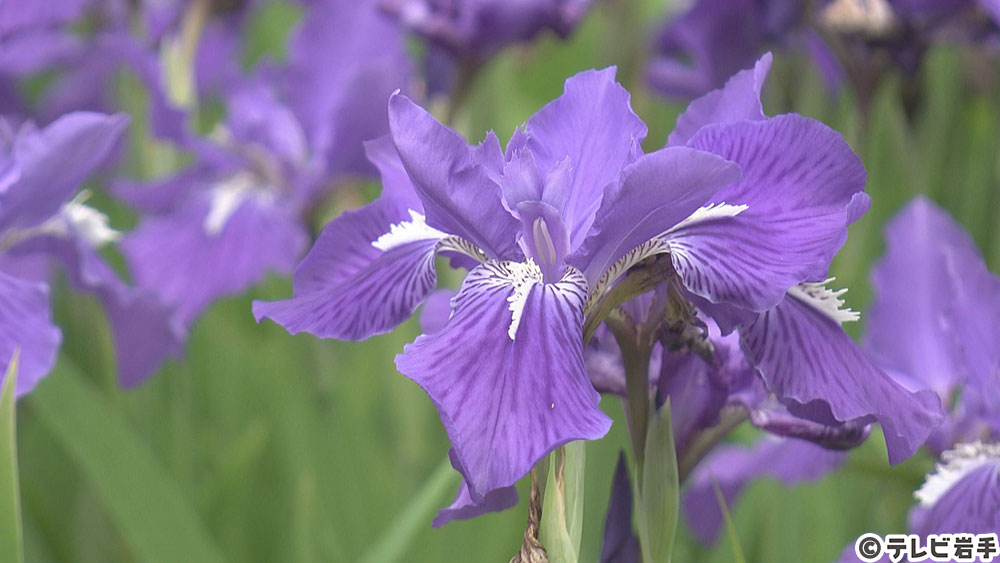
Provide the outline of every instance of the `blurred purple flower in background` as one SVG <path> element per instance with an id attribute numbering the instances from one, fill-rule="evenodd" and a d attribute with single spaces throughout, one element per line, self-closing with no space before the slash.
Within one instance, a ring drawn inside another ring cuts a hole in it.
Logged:
<path id="1" fill-rule="evenodd" d="M 128 287 L 101 258 L 96 249 L 118 237 L 118 233 L 108 228 L 106 216 L 84 204 L 85 195 L 73 197 L 84 180 L 102 165 L 117 142 L 126 123 L 125 117 L 88 113 L 70 113 L 41 130 L 26 122 L 15 132 L 7 121 L 0 122 L 3 148 L 0 187 L 0 317 L 0 369 L 5 369 L 15 349 L 22 348 L 18 395 L 28 392 L 53 366 L 61 334 L 49 319 L 47 279 L 51 260 L 62 264 L 73 287 L 94 294 L 105 308 L 111 324 L 121 383 L 132 386 L 152 373 L 167 356 L 178 354 L 183 333 L 164 307 L 151 295 Z"/>
<path id="2" fill-rule="evenodd" d="M 403 26 L 427 41 L 422 63 L 428 99 L 442 93 L 450 95 L 449 103 L 453 106 L 460 104 L 471 81 L 479 68 L 505 47 L 532 40 L 544 32 L 551 31 L 564 38 L 571 34 L 589 10 L 594 0 L 380 0 L 382 9 Z"/>
<path id="3" fill-rule="evenodd" d="M 721 86 L 732 73 L 751 64 L 765 50 L 801 51 L 810 58 L 831 89 L 835 89 L 847 79 L 862 96 L 870 96 L 878 80 L 891 66 L 912 74 L 916 72 L 928 47 L 935 41 L 981 42 L 989 36 L 995 36 L 1000 22 L 1000 3 L 994 0 L 828 0 L 813 3 L 800 0 L 697 0 L 688 10 L 678 15 L 670 14 L 655 37 L 652 46 L 653 55 L 647 67 L 647 79 L 654 90 L 669 97 L 692 98 Z"/>
<path id="4" fill-rule="evenodd" d="M 530 40 L 542 32 L 550 30 L 563 37 L 570 34 L 589 9 L 593 0 L 381 0 L 383 10 L 394 16 L 407 28 L 452 54 L 456 59 L 483 62 L 507 45 Z"/>
<path id="5" fill-rule="evenodd" d="M 226 77 L 215 86 L 226 104 L 227 116 L 208 139 L 186 133 L 177 141 L 196 155 L 196 162 L 185 170 L 154 182 L 120 184 L 116 193 L 147 214 L 136 231 L 126 236 L 121 244 L 139 285 L 155 290 L 165 302 L 176 307 L 184 323 L 192 322 L 214 299 L 242 292 L 262 279 L 267 272 L 290 273 L 308 244 L 307 215 L 346 179 L 373 171 L 363 156 L 363 141 L 387 132 L 384 105 L 392 91 L 405 86 L 408 68 L 400 32 L 377 11 L 373 2 L 314 2 L 292 37 L 288 63 L 263 67 L 250 76 L 244 75 L 224 50 L 205 54 L 216 58 L 216 76 Z"/>
<path id="6" fill-rule="evenodd" d="M 934 434 L 928 444 L 937 454 L 959 442 L 983 439 L 1000 434 L 1000 341 L 996 337 L 1000 332 L 1000 278 L 988 270 L 982 257 L 968 233 L 941 209 L 925 198 L 920 197 L 909 203 L 886 227 L 887 250 L 884 257 L 873 269 L 872 280 L 877 296 L 868 315 L 865 346 L 879 365 L 909 389 L 930 389 L 940 396 L 943 404 L 954 405 L 945 423 Z"/>
<path id="7" fill-rule="evenodd" d="M 899 212 L 886 228 L 887 248 L 884 258 L 875 266 L 872 278 L 878 296 L 872 306 L 865 343 L 876 359 L 895 377 L 910 388 L 934 390 L 952 408 L 944 424 L 935 431 L 927 445 L 942 461 L 915 494 L 918 504 L 910 511 L 909 532 L 923 536 L 947 533 L 1000 533 L 1000 446 L 995 442 L 1000 435 L 1000 292 L 1000 277 L 988 270 L 971 236 L 942 209 L 920 196 Z M 845 550 L 841 561 L 857 561 L 852 543 Z"/>

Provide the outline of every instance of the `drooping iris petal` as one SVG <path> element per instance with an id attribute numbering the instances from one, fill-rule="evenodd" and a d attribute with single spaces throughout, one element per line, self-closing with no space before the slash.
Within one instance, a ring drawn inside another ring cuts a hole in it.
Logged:
<path id="1" fill-rule="evenodd" d="M 732 507 L 748 484 L 757 478 L 772 477 L 789 486 L 803 481 L 816 480 L 835 469 L 846 460 L 846 453 L 827 450 L 809 442 L 799 440 L 767 438 L 762 440 L 752 447 L 730 446 L 719 448 L 702 461 L 691 478 L 691 484 L 682 500 L 685 516 L 696 537 L 705 544 L 713 544 L 719 533 L 723 519 L 713 483 L 717 483 L 728 506 Z"/>
<path id="2" fill-rule="evenodd" d="M 503 208 L 500 188 L 491 178 L 499 177 L 502 158 L 496 136 L 488 136 L 482 147 L 470 148 L 459 135 L 436 121 L 431 115 L 404 96 L 397 94 L 392 97 L 389 104 L 390 131 L 400 157 L 423 204 L 428 225 L 471 242 L 494 258 L 502 259 L 516 257 L 516 236 L 521 224 Z"/>
<path id="3" fill-rule="evenodd" d="M 32 390 L 42 377 L 50 371 L 55 361 L 61 339 L 60 331 L 50 321 L 48 290 L 44 283 L 24 281 L 0 271 L 0 373 L 5 374 L 16 349 L 20 351 L 16 394 L 20 396 Z"/>
<path id="4" fill-rule="evenodd" d="M 646 137 L 647 127 L 631 109 L 629 93 L 615 81 L 616 68 L 612 67 L 601 70 L 587 70 L 566 80 L 563 94 L 545 106 L 529 119 L 524 128 L 528 138 L 525 148 L 531 152 L 540 169 L 546 171 L 554 169 L 568 158 L 569 177 L 564 188 L 567 192 L 562 214 L 565 223 L 570 226 L 571 248 L 577 248 L 587 234 L 605 187 L 616 179 L 622 168 L 634 155 L 638 144 Z"/>
<path id="5" fill-rule="evenodd" d="M 434 334 L 420 336 L 395 359 L 398 370 L 421 385 L 436 405 L 455 452 L 456 464 L 465 478 L 472 498 L 479 503 L 490 490 L 511 486 L 551 450 L 572 440 L 600 438 L 609 430 L 611 420 L 597 407 L 599 396 L 589 382 L 584 363 L 582 344 L 583 305 L 588 291 L 582 274 L 570 268 L 560 283 L 541 284 L 541 272 L 530 263 L 488 262 L 470 271 L 453 303 L 453 313 L 446 326 Z"/>
<path id="6" fill-rule="evenodd" d="M 891 463 L 898 463 L 913 454 L 942 420 L 940 401 L 933 391 L 910 392 L 874 365 L 820 304 L 791 293 L 775 307 L 759 315 L 755 321 L 741 329 L 742 342 L 750 360 L 764 379 L 768 389 L 787 405 L 793 414 L 828 424 L 853 421 L 859 423 L 878 421 L 883 427 Z"/>
<path id="7" fill-rule="evenodd" d="M 747 206 L 738 213 L 708 213 L 700 220 L 692 220 L 674 230 L 668 238 L 673 264 L 688 290 L 710 301 L 728 303 L 753 311 L 764 311 L 780 302 L 786 290 L 799 282 L 824 279 L 831 259 L 846 239 L 849 220 L 856 217 L 869 200 L 863 192 L 866 177 L 863 165 L 838 133 L 816 121 L 794 115 L 784 115 L 763 121 L 713 125 L 701 129 L 688 146 L 719 155 L 740 165 L 744 178 L 715 194 L 708 203 L 723 211 L 728 206 Z"/>
<path id="8" fill-rule="evenodd" d="M 631 251 L 664 233 L 700 208 L 720 189 L 740 179 L 739 167 L 731 162 L 712 154 L 683 147 L 669 147 L 643 156 L 625 168 L 620 183 L 609 188 L 597 213 L 590 234 L 581 247 L 568 261 L 582 270 L 590 283 L 595 283 L 617 261 Z"/>
<path id="9" fill-rule="evenodd" d="M 519 499 L 518 491 L 515 486 L 504 487 L 489 491 L 480 502 L 476 502 L 471 496 L 468 485 L 463 478 L 455 499 L 451 505 L 440 510 L 432 522 L 434 528 L 440 527 L 454 520 L 460 520 L 469 519 L 486 513 L 503 511 L 516 505 Z M 454 450 L 450 450 L 449 455 L 455 468 L 458 469 Z"/>
<path id="10" fill-rule="evenodd" d="M 423 223 L 422 206 L 389 138 L 384 137 L 367 145 L 368 157 L 380 168 L 384 187 L 380 199 L 357 210 L 345 212 L 325 227 L 313 247 L 295 271 L 292 299 L 270 303 L 254 302 L 254 314 L 257 319 L 270 318 L 292 332 L 306 331 L 321 337 L 358 340 L 389 331 L 408 318 L 434 288 L 437 282 L 433 259 L 438 241 L 445 235 Z"/>
<path id="11" fill-rule="evenodd" d="M 183 320 L 188 323 L 216 298 L 241 292 L 262 278 L 267 271 L 290 272 L 306 243 L 306 234 L 291 210 L 251 196 L 238 205 L 217 232 L 208 225 L 210 206 L 203 198 L 192 198 L 172 214 L 146 217 L 137 228 L 123 239 L 122 246 L 138 286 L 154 290 L 164 302 L 175 307 Z"/>
<path id="12" fill-rule="evenodd" d="M 610 500 L 605 521 L 604 538 L 601 550 L 600 563 L 640 563 L 640 554 L 638 541 L 632 529 L 633 497 L 625 455 L 621 452 L 618 459 L 612 483 Z"/>
<path id="13" fill-rule="evenodd" d="M 437 280 L 434 264 L 434 252 L 440 237 L 417 240 L 402 244 L 380 253 L 376 258 L 349 277 L 332 281 L 322 289 L 314 289 L 288 300 L 268 303 L 255 302 L 253 310 L 258 321 L 266 317 L 280 324 L 292 334 L 305 331 L 320 337 L 348 340 L 359 340 L 392 330 L 409 317 L 435 287 Z M 314 248 L 339 244 L 334 238 L 321 236 Z"/>
<path id="14" fill-rule="evenodd" d="M 18 181 L 0 194 L 0 233 L 14 227 L 25 228 L 39 224 L 54 215 L 79 187 L 82 182 L 102 163 L 117 141 L 127 122 L 126 116 L 79 112 L 64 116 L 43 129 L 38 130 L 22 129 L 13 141 L 12 156 L 21 171 Z"/>
<path id="15" fill-rule="evenodd" d="M 948 266 L 948 253 L 958 250 L 965 254 L 977 255 L 974 243 L 943 211 L 924 198 L 920 198 L 909 204 L 886 228 L 887 254 L 873 267 L 872 282 L 877 295 L 866 317 L 865 348 L 880 366 L 902 373 L 945 397 L 953 386 L 968 379 L 969 367 L 963 355 L 962 344 L 957 335 L 958 325 L 969 320 L 952 318 L 951 304 L 958 288 L 972 280 L 955 278 Z M 990 306 L 988 299 L 976 304 Z"/>
<path id="16" fill-rule="evenodd" d="M 692 102 L 678 118 L 675 128 L 668 138 L 668 145 L 684 145 L 704 126 L 719 123 L 729 123 L 747 120 L 763 120 L 765 117 L 760 99 L 761 91 L 770 69 L 772 60 L 771 54 L 767 53 L 758 60 L 752 69 L 743 70 L 733 75 L 722 88 L 710 92 Z"/>
<path id="17" fill-rule="evenodd" d="M 45 255 L 53 257 L 62 264 L 73 288 L 93 294 L 100 300 L 110 322 L 120 382 L 127 387 L 139 384 L 155 373 L 167 358 L 181 355 L 185 332 L 179 318 L 150 291 L 132 288 L 126 285 L 91 246 L 76 233 L 69 236 L 41 236 L 30 239 L 10 250 L 13 255 Z"/>

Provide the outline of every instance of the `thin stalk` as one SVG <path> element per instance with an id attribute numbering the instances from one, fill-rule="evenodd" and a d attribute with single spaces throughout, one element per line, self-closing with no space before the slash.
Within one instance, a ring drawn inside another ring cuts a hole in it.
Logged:
<path id="1" fill-rule="evenodd" d="M 737 427 L 747 419 L 747 414 L 742 407 L 731 406 L 724 409 L 720 414 L 720 423 L 703 431 L 697 435 L 686 450 L 680 457 L 678 463 L 679 481 L 682 483 L 694 468 L 714 446 L 723 440 Z"/>
<path id="2" fill-rule="evenodd" d="M 632 324 L 622 316 L 610 316 L 608 320 L 608 324 L 616 338 L 622 354 L 626 381 L 628 425 L 633 449 L 639 470 L 643 467 L 646 438 L 650 414 L 651 400 L 649 386 L 649 369 L 652 345 L 639 335 Z M 637 471 L 637 475 L 641 475 L 641 471 Z"/>

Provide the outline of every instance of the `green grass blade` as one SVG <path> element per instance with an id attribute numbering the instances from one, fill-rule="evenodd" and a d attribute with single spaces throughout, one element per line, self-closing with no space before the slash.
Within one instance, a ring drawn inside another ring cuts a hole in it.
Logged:
<path id="1" fill-rule="evenodd" d="M 2 498 L 0 502 L 0 561 L 23 562 L 23 545 L 17 459 L 16 434 L 16 407 L 15 394 L 18 365 L 18 353 L 16 349 L 7 371 L 0 394 L 0 486 Z"/>
<path id="2" fill-rule="evenodd" d="M 671 561 L 678 519 L 679 503 L 679 479 L 675 447 L 671 423 L 670 404 L 668 400 L 652 418 L 646 439 L 645 450 L 645 462 L 642 468 L 642 477 L 639 508 L 639 533 L 644 563 L 667 563 Z"/>
<path id="3" fill-rule="evenodd" d="M 453 490 L 459 484 L 458 473 L 453 469 L 447 457 L 435 470 L 400 515 L 359 560 L 362 563 L 388 563 L 401 560 L 418 532 L 429 527 L 432 515 L 440 508 L 445 495 Z"/>
<path id="4" fill-rule="evenodd" d="M 159 463 L 143 441 L 132 431 L 127 419 L 67 362 L 63 361 L 44 383 L 29 397 L 30 405 L 41 421 L 46 425 L 89 480 L 115 523 L 139 560 L 155 562 L 215 562 L 224 560 L 197 513 L 187 501 L 181 489 Z"/>
<path id="5" fill-rule="evenodd" d="M 714 492 L 722 514 L 726 528 L 727 535 L 732 552 L 734 563 L 747 563 L 739 542 L 739 538 L 734 525 L 729 509 L 717 480 L 713 478 L 712 481 Z"/>

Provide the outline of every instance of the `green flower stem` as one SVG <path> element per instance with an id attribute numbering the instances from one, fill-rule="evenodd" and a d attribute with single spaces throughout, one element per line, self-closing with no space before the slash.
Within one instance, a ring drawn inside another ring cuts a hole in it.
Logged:
<path id="1" fill-rule="evenodd" d="M 626 380 L 628 427 L 639 470 L 636 474 L 641 475 L 644 459 L 647 429 L 649 423 L 651 400 L 649 388 L 649 368 L 652 349 L 652 341 L 646 338 L 624 314 L 608 316 L 607 322 L 619 345 L 622 355 Z"/>
<path id="2" fill-rule="evenodd" d="M 678 462 L 679 481 L 682 483 L 694 468 L 714 446 L 723 440 L 737 427 L 747 419 L 747 413 L 742 407 L 730 406 L 724 408 L 720 415 L 720 423 L 705 430 L 698 434 L 687 449 L 681 455 Z"/>

